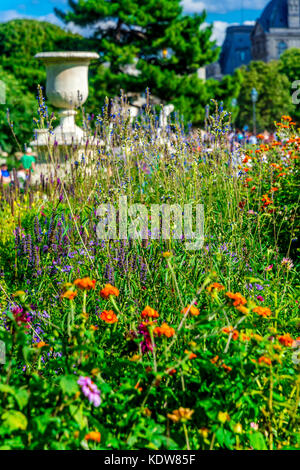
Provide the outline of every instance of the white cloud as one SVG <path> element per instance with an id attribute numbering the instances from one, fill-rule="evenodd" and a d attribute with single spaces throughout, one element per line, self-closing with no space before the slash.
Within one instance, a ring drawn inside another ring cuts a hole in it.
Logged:
<path id="1" fill-rule="evenodd" d="M 189 13 L 201 13 L 204 9 L 208 12 L 213 13 L 225 13 L 230 11 L 239 10 L 241 9 L 241 2 L 238 0 L 182 0 L 182 4 L 184 8 L 184 12 Z M 270 0 L 243 0 L 243 8 L 251 10 L 260 10 L 264 8 L 269 1 Z"/>

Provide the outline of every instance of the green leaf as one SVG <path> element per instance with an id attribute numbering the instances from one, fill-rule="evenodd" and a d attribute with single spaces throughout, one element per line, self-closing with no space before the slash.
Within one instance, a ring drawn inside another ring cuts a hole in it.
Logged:
<path id="1" fill-rule="evenodd" d="M 11 431 L 17 430 L 18 429 L 25 430 L 27 427 L 27 420 L 26 416 L 19 411 L 15 410 L 11 410 L 4 412 L 2 416 L 3 422 L 3 426 L 7 428 Z"/>
<path id="2" fill-rule="evenodd" d="M 250 443 L 254 450 L 267 450 L 267 446 L 263 435 L 261 432 L 257 432 L 249 434 L 249 439 Z"/>
<path id="3" fill-rule="evenodd" d="M 27 405 L 29 398 L 29 391 L 28 391 L 23 388 L 16 391 L 14 393 L 15 398 L 21 410 Z"/>
<path id="4" fill-rule="evenodd" d="M 78 391 L 77 378 L 73 375 L 66 375 L 68 376 L 63 376 L 60 380 L 60 385 L 63 392 L 64 393 L 68 395 L 73 395 Z"/>

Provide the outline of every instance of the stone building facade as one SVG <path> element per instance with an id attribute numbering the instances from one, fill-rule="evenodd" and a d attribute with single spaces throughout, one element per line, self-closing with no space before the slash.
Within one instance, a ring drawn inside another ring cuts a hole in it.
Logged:
<path id="1" fill-rule="evenodd" d="M 207 67 L 207 76 L 213 77 L 219 79 L 224 75 L 233 73 L 233 71 L 242 65 L 246 65 L 252 60 L 261 60 L 267 62 L 271 60 L 278 60 L 282 53 L 286 50 L 292 48 L 300 48 L 300 0 L 271 0 L 266 6 L 254 27 L 245 25 L 233 26 L 227 28 L 225 40 L 223 44 L 219 62 Z"/>
<path id="2" fill-rule="evenodd" d="M 271 0 L 264 10 L 261 16 L 257 21 L 251 35 L 252 48 L 251 49 L 253 60 L 261 60 L 268 62 L 271 60 L 278 60 L 281 54 L 286 50 L 292 48 L 300 48 L 300 0 Z"/>

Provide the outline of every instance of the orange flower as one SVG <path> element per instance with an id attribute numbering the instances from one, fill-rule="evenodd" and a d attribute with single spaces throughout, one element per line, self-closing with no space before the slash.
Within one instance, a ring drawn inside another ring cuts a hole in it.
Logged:
<path id="1" fill-rule="evenodd" d="M 240 305 L 244 305 L 248 302 L 247 301 L 240 293 L 237 293 L 227 292 L 226 295 L 228 297 L 233 300 L 234 300 L 233 305 L 234 306 L 236 307 Z"/>
<path id="2" fill-rule="evenodd" d="M 279 342 L 283 345 L 286 346 L 292 346 L 294 342 L 293 338 L 291 337 L 289 333 L 282 335 L 278 337 Z"/>
<path id="3" fill-rule="evenodd" d="M 210 362 L 213 364 L 217 363 L 218 359 L 219 361 L 219 357 L 217 354 L 214 358 L 210 359 Z"/>
<path id="4" fill-rule="evenodd" d="M 271 359 L 267 357 L 263 356 L 261 356 L 258 361 L 260 365 L 262 363 L 263 363 L 267 365 L 271 365 L 272 363 Z"/>
<path id="5" fill-rule="evenodd" d="M 247 315 L 249 313 L 249 309 L 243 306 L 244 305 L 240 305 L 236 307 L 236 309 L 245 315 Z"/>
<path id="6" fill-rule="evenodd" d="M 68 290 L 62 294 L 61 297 L 66 298 L 70 300 L 72 300 L 77 296 L 77 292 L 76 290 L 74 291 Z"/>
<path id="7" fill-rule="evenodd" d="M 223 365 L 222 363 L 222 368 L 223 368 L 228 372 L 229 372 L 233 369 L 229 366 L 228 366 L 224 363 Z"/>
<path id="8" fill-rule="evenodd" d="M 89 440 L 100 443 L 101 439 L 101 435 L 100 432 L 96 431 L 92 431 L 85 435 L 85 440 L 89 441 Z"/>
<path id="9" fill-rule="evenodd" d="M 241 333 L 240 338 L 241 341 L 249 341 L 250 339 L 251 338 L 244 333 Z"/>
<path id="10" fill-rule="evenodd" d="M 149 306 L 146 306 L 144 310 L 142 311 L 141 315 L 144 319 L 146 317 L 149 318 L 158 318 L 159 316 L 158 312 Z"/>
<path id="11" fill-rule="evenodd" d="M 80 279 L 80 278 L 75 280 L 74 283 L 74 285 L 78 288 L 82 290 L 88 290 L 95 289 L 95 286 L 96 280 L 92 280 L 88 277 L 87 277 Z"/>
<path id="12" fill-rule="evenodd" d="M 195 305 L 190 305 L 186 307 L 181 311 L 181 313 L 186 314 L 187 312 L 193 316 L 198 316 L 200 313 L 199 309 L 194 306 Z"/>
<path id="13" fill-rule="evenodd" d="M 187 350 L 184 351 L 184 353 L 189 355 L 189 360 L 191 360 L 197 357 L 197 355 L 192 352 L 191 352 Z"/>
<path id="14" fill-rule="evenodd" d="M 99 329 L 99 327 L 94 325 L 91 325 L 90 328 L 92 331 L 95 331 Z"/>
<path id="15" fill-rule="evenodd" d="M 279 190 L 279 188 L 275 187 L 271 187 L 270 191 L 273 192 L 275 192 Z"/>
<path id="16" fill-rule="evenodd" d="M 210 293 L 212 291 L 220 291 L 225 290 L 225 288 L 222 284 L 215 282 L 213 283 L 206 288 L 206 290 Z"/>
<path id="17" fill-rule="evenodd" d="M 177 410 L 174 410 L 173 413 L 166 414 L 168 415 L 166 416 L 174 422 L 178 422 L 182 421 L 184 422 L 190 419 L 191 419 L 192 415 L 194 412 L 195 411 L 188 408 L 186 408 L 181 407 Z"/>
<path id="18" fill-rule="evenodd" d="M 41 341 L 33 345 L 36 347 L 39 348 L 45 347 L 43 346 L 48 346 L 48 344 L 47 344 L 43 341 Z"/>
<path id="19" fill-rule="evenodd" d="M 106 299 L 110 297 L 108 296 L 119 296 L 119 290 L 115 287 L 108 283 L 105 286 L 100 292 L 101 297 Z"/>
<path id="20" fill-rule="evenodd" d="M 101 313 L 100 318 L 100 319 L 104 321 L 109 324 L 117 323 L 118 319 L 114 312 L 111 310 L 107 311 L 105 310 Z"/>
<path id="21" fill-rule="evenodd" d="M 157 327 L 153 329 L 155 335 L 156 333 L 159 337 L 163 335 L 169 338 L 175 335 L 175 330 L 171 327 L 169 326 L 165 323 L 163 323 L 161 327 Z"/>
<path id="22" fill-rule="evenodd" d="M 271 316 L 272 313 L 270 309 L 271 308 L 258 306 L 254 308 L 253 311 L 254 312 L 263 317 L 266 317 Z"/>
<path id="23" fill-rule="evenodd" d="M 228 327 L 226 327 L 222 329 L 223 332 L 229 334 L 231 333 L 232 334 L 232 338 L 233 340 L 237 340 L 238 336 L 239 336 L 239 332 L 236 330 L 232 328 L 234 327 L 230 326 Z"/>

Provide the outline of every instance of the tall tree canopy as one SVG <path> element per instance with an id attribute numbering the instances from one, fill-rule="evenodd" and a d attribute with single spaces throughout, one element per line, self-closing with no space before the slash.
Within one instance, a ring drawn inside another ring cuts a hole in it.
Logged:
<path id="1" fill-rule="evenodd" d="M 257 125 L 258 131 L 275 128 L 274 121 L 278 121 L 283 114 L 293 114 L 295 110 L 291 98 L 291 91 L 289 81 L 287 77 L 280 69 L 280 61 L 273 61 L 266 63 L 259 61 L 254 61 L 247 66 L 240 69 L 243 75 L 243 79 L 238 99 L 239 109 L 239 114 L 237 120 L 237 124 L 240 128 L 247 123 L 252 128 L 253 124 L 252 111 L 251 91 L 254 86 L 258 92 L 258 100 L 256 104 L 257 116 Z"/>
<path id="2" fill-rule="evenodd" d="M 95 73 L 97 79 L 93 82 L 97 98 L 102 98 L 106 95 L 111 96 L 118 95 L 121 88 L 128 92 L 143 92 L 147 86 L 154 95 L 167 102 L 181 103 L 181 111 L 189 117 L 200 116 L 203 111 L 201 92 L 204 97 L 204 85 L 197 75 L 197 69 L 216 60 L 219 52 L 211 40 L 212 26 L 205 27 L 206 12 L 200 15 L 184 16 L 180 0 L 118 0 L 114 1 L 100 0 L 68 0 L 70 10 L 66 13 L 56 9 L 56 13 L 65 23 L 72 22 L 83 27 L 90 26 L 94 31 L 92 43 L 100 55 L 102 64 L 109 63 L 108 69 L 100 65 Z M 128 65 L 135 65 L 132 73 L 128 73 Z M 200 93 L 195 100 L 195 88 Z"/>

